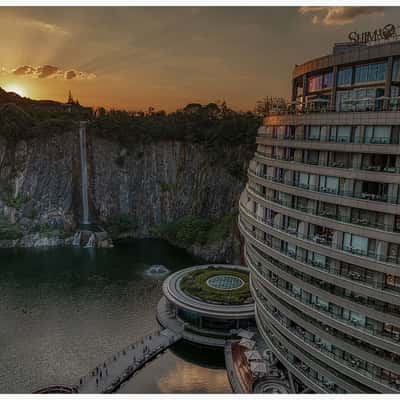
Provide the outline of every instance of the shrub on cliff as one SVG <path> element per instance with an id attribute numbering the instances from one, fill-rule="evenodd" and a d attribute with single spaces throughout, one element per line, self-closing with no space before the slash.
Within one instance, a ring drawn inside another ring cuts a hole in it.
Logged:
<path id="1" fill-rule="evenodd" d="M 181 218 L 174 222 L 159 225 L 151 228 L 150 232 L 175 244 L 185 247 L 196 244 L 214 243 L 226 239 L 232 231 L 232 227 L 234 219 L 234 215 L 228 215 L 216 221 L 213 221 L 202 218 L 191 216 Z"/>
<path id="2" fill-rule="evenodd" d="M 22 236 L 19 226 L 16 224 L 12 224 L 6 221 L 7 220 L 0 219 L 0 240 L 16 240 L 21 238 Z"/>
<path id="3" fill-rule="evenodd" d="M 118 238 L 119 235 L 128 233 L 135 230 L 137 226 L 135 222 L 131 216 L 127 214 L 120 214 L 116 215 L 113 215 L 108 218 L 104 225 L 105 228 L 112 238 Z"/>
<path id="4" fill-rule="evenodd" d="M 33 118 L 19 107 L 14 104 L 10 103 L 0 104 L 0 135 L 5 137 L 9 139 L 16 139 L 26 134 L 31 128 L 34 122 Z"/>

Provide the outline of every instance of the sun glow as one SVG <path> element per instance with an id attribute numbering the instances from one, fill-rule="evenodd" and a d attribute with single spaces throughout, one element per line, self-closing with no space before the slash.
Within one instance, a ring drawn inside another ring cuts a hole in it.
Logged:
<path id="1" fill-rule="evenodd" d="M 4 85 L 3 89 L 8 92 L 13 92 L 17 94 L 22 97 L 24 97 L 26 96 L 26 92 L 25 88 L 18 84 L 13 83 L 9 83 Z"/>

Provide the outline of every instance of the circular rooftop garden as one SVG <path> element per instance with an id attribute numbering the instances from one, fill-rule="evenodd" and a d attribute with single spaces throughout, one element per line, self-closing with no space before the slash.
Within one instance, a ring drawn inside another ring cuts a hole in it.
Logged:
<path id="1" fill-rule="evenodd" d="M 218 266 L 208 266 L 210 267 L 195 270 L 185 275 L 180 282 L 180 289 L 188 295 L 195 298 L 209 303 L 231 305 L 236 305 L 252 303 L 253 301 L 251 297 L 249 286 L 249 276 L 247 272 L 238 270 L 233 268 Z"/>

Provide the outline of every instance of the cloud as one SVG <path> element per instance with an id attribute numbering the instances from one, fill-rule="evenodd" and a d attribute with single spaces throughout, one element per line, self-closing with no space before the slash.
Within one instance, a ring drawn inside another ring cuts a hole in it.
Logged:
<path id="1" fill-rule="evenodd" d="M 23 66 L 17 67 L 13 72 L 14 75 L 28 75 L 33 73 L 34 72 L 34 68 L 30 66 L 25 65 Z"/>
<path id="2" fill-rule="evenodd" d="M 27 27 L 33 28 L 38 30 L 43 33 L 59 35 L 64 36 L 69 35 L 69 32 L 60 26 L 55 24 L 47 23 L 43 21 L 29 18 L 25 18 L 21 17 L 20 19 L 19 17 L 19 23 Z"/>
<path id="3" fill-rule="evenodd" d="M 96 78 L 96 75 L 93 73 L 88 73 L 79 71 L 72 69 L 71 70 L 65 71 L 64 74 L 64 79 L 69 80 L 75 79 L 80 80 L 90 80 Z"/>
<path id="4" fill-rule="evenodd" d="M 35 71 L 39 79 L 40 78 L 47 78 L 56 75 L 59 70 L 58 67 L 53 66 L 49 65 L 45 65 L 43 66 L 37 67 Z"/>
<path id="5" fill-rule="evenodd" d="M 333 25 L 343 25 L 353 23 L 355 19 L 361 16 L 371 15 L 375 15 L 384 16 L 384 7 L 315 7 L 312 6 L 308 7 L 299 7 L 299 13 L 304 15 L 308 14 L 312 16 L 312 24 Z"/>
<path id="6" fill-rule="evenodd" d="M 33 78 L 44 79 L 76 80 L 89 80 L 97 78 L 95 74 L 76 70 L 76 69 L 63 70 L 56 66 L 46 64 L 46 65 L 36 67 L 28 65 L 22 65 L 10 70 L 0 66 L 0 73 L 4 75 L 28 76 Z"/>

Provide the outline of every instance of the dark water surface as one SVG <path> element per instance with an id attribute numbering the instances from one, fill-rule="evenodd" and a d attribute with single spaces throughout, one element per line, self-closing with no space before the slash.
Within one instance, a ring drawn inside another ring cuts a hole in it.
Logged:
<path id="1" fill-rule="evenodd" d="M 161 295 L 161 278 L 149 277 L 145 271 L 153 264 L 163 264 L 172 271 L 200 262 L 183 251 L 161 241 L 151 240 L 139 240 L 111 249 L 83 249 L 63 248 L 43 250 L 0 250 L 0 393 L 25 393 L 52 384 L 74 384 L 92 368 L 132 342 L 158 328 L 155 316 L 156 305 Z M 124 393 L 184 392 L 199 393 L 222 393 L 230 391 L 223 365 L 222 355 L 182 343 L 176 345 L 137 373 L 120 391 Z"/>

